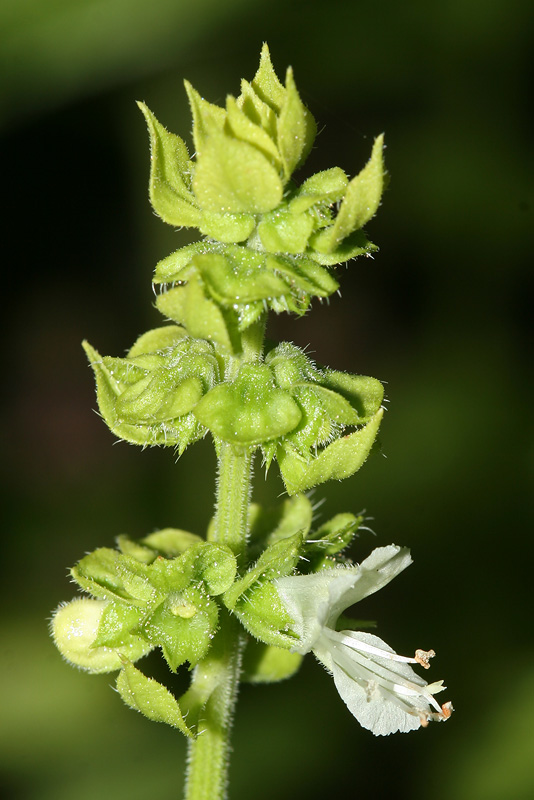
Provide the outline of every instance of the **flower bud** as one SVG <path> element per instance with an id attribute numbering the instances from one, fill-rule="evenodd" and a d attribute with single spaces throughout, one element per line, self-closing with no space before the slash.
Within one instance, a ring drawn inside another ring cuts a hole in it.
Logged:
<path id="1" fill-rule="evenodd" d="M 56 645 L 64 658 L 74 665 L 93 673 L 105 673 L 117 670 L 122 667 L 121 657 L 135 661 L 150 651 L 154 646 L 134 635 L 130 635 L 128 643 L 118 648 L 112 648 L 104 646 L 94 647 L 93 644 L 97 637 L 99 627 L 102 616 L 108 605 L 108 601 L 78 598 L 59 607 L 54 614 L 51 624 L 51 631 Z"/>

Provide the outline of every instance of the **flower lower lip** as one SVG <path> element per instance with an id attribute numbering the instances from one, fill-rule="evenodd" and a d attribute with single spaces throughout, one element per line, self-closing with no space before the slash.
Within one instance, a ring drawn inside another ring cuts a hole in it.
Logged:
<path id="1" fill-rule="evenodd" d="M 359 640 L 345 632 L 337 632 L 326 629 L 322 632 L 332 644 L 332 653 L 337 653 L 333 660 L 351 677 L 358 679 L 357 672 L 361 683 L 368 685 L 369 681 L 375 682 L 391 696 L 412 707 L 407 712 L 427 718 L 445 719 L 450 715 L 452 708 L 447 714 L 444 706 L 440 705 L 434 697 L 432 691 L 437 692 L 444 688 L 440 682 L 429 685 L 413 672 L 413 678 L 421 680 L 420 684 L 404 678 L 393 670 L 388 676 L 389 669 L 373 660 L 373 657 L 400 663 L 420 663 L 419 659 L 401 656 L 395 653 Z M 352 657 L 343 648 L 347 648 L 361 655 Z M 417 708 L 421 701 L 426 707 Z M 369 679 L 364 678 L 365 673 L 369 675 Z M 436 716 L 429 709 L 434 708 Z M 419 698 L 419 703 L 411 702 Z M 399 677 L 403 683 L 398 682 Z"/>

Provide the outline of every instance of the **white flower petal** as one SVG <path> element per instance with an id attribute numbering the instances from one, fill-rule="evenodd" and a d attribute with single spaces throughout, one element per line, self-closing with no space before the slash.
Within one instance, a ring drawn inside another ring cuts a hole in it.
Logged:
<path id="1" fill-rule="evenodd" d="M 333 671 L 334 682 L 339 693 L 349 710 L 358 721 L 362 727 L 370 731 L 375 735 L 387 735 L 397 732 L 407 732 L 418 729 L 421 725 L 420 719 L 407 712 L 383 695 L 369 683 L 365 689 L 352 678 L 339 666 L 335 665 Z"/>
<path id="2" fill-rule="evenodd" d="M 92 647 L 97 635 L 103 612 L 108 604 L 108 601 L 80 597 L 59 606 L 55 612 L 51 622 L 51 631 L 56 645 L 65 659 L 76 666 L 95 674 L 111 672 L 121 669 L 122 665 L 121 655 L 134 662 L 152 650 L 153 646 L 134 634 L 129 635 L 127 644 L 114 648 L 104 646 Z"/>
<path id="3" fill-rule="evenodd" d="M 349 709 L 363 727 L 378 735 L 415 730 L 431 719 L 444 719 L 449 715 L 434 699 L 433 694 L 443 688 L 440 682 L 430 686 L 406 663 L 407 659 L 400 657 L 380 638 L 364 632 L 337 632 L 326 627 L 314 651 L 319 660 L 332 672 L 336 688 Z M 362 649 L 354 648 L 358 643 L 362 645 Z"/>
<path id="4" fill-rule="evenodd" d="M 290 576 L 278 579 L 275 583 L 280 597 L 294 621 L 293 630 L 298 635 L 300 642 L 296 650 L 301 653 L 309 652 L 321 634 L 324 626 L 334 627 L 338 617 L 348 607 L 382 588 L 411 563 L 411 559 L 408 549 L 392 545 L 385 547 L 377 548 L 359 565 L 351 567 L 340 567 L 302 576 Z"/>

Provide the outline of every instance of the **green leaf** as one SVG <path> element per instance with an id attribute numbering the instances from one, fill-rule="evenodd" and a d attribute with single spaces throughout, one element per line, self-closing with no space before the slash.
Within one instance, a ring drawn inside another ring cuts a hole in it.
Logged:
<path id="1" fill-rule="evenodd" d="M 201 215 L 191 191 L 191 177 L 192 167 L 186 146 L 182 139 L 164 128 L 143 102 L 138 104 L 145 117 L 149 131 L 151 148 L 151 168 L 149 186 L 150 201 L 157 214 L 166 222 L 172 225 L 189 227 L 198 225 Z"/>
<path id="2" fill-rule="evenodd" d="M 123 700 L 128 706 L 141 713 L 150 720 L 167 724 L 179 730 L 187 737 L 193 738 L 193 733 L 186 724 L 177 701 L 168 689 L 153 679 L 147 677 L 129 662 L 125 661 L 117 680 L 117 689 Z"/>
<path id="3" fill-rule="evenodd" d="M 255 566 L 252 571 L 258 578 L 270 580 L 291 573 L 296 566 L 300 557 L 300 552 L 305 535 L 305 529 L 300 529 L 293 535 L 275 536 L 275 541 L 266 548 L 257 561 Z M 302 508 L 297 509 L 296 518 L 301 517 Z"/>
<path id="4" fill-rule="evenodd" d="M 270 370 L 264 365 L 246 365 L 242 367 L 234 384 L 218 384 L 206 394 L 193 410 L 198 420 L 216 436 L 228 442 L 243 445 L 253 445 L 282 436 L 294 428 L 300 420 L 301 412 L 288 393 L 275 387 Z"/>
<path id="5" fill-rule="evenodd" d="M 286 181 L 290 178 L 294 170 L 304 162 L 313 145 L 317 130 L 315 121 L 312 115 L 302 103 L 294 81 L 292 69 L 288 68 L 286 76 L 286 92 L 277 122 L 278 146 L 282 160 Z"/>
<path id="6" fill-rule="evenodd" d="M 357 231 L 351 234 L 336 247 L 332 248 L 332 236 L 333 226 L 311 235 L 309 242 L 308 255 L 320 264 L 324 266 L 333 266 L 348 261 L 361 255 L 370 255 L 378 250 L 378 247 L 368 240 L 362 231 Z"/>
<path id="7" fill-rule="evenodd" d="M 272 63 L 268 46 L 264 43 L 261 51 L 259 67 L 252 81 L 252 88 L 261 100 L 269 106 L 275 113 L 279 114 L 286 98 L 286 90 L 279 80 L 274 70 Z"/>
<path id="8" fill-rule="evenodd" d="M 265 469 L 266 476 L 269 469 L 273 459 L 275 457 L 277 445 L 276 440 L 271 440 L 270 442 L 262 443 L 261 445 L 261 449 L 263 460 L 263 465 Z"/>
<path id="9" fill-rule="evenodd" d="M 210 596 L 217 596 L 227 590 L 233 584 L 236 574 L 237 568 L 237 564 L 235 556 L 230 549 L 222 545 L 218 545 L 214 543 L 209 543 L 202 551 L 199 561 L 201 562 L 196 568 L 197 572 L 200 576 Z"/>
<path id="10" fill-rule="evenodd" d="M 188 96 L 193 118 L 193 136 L 197 157 L 197 162 L 202 153 L 207 140 L 213 135 L 222 131 L 226 120 L 226 114 L 224 109 L 205 100 L 200 95 L 187 80 L 183 82 Z"/>
<path id="11" fill-rule="evenodd" d="M 263 584 L 258 584 L 243 598 L 239 600 L 234 610 L 234 614 L 240 621 L 248 632 L 252 634 L 255 638 L 269 645 L 284 648 L 292 648 L 297 642 L 296 638 L 291 632 L 293 621 L 281 600 L 273 583 L 269 581 Z"/>
<path id="12" fill-rule="evenodd" d="M 258 234 L 265 250 L 274 253 L 289 253 L 294 254 L 303 253 L 307 246 L 308 240 L 313 230 L 314 224 L 313 217 L 305 213 L 292 213 L 288 206 L 283 205 L 269 213 L 263 216 L 258 226 Z"/>
<path id="13" fill-rule="evenodd" d="M 286 282 L 266 268 L 265 256 L 259 252 L 236 246 L 226 248 L 224 255 L 215 253 L 203 256 L 196 256 L 193 261 L 200 274 L 212 299 L 223 305 L 233 307 L 236 303 L 245 304 L 278 296 L 282 297 L 290 291 Z"/>
<path id="14" fill-rule="evenodd" d="M 299 347 L 289 342 L 281 342 L 266 354 L 265 362 L 273 371 L 277 385 L 282 388 L 290 390 L 302 382 L 322 382 L 323 374 Z"/>
<path id="15" fill-rule="evenodd" d="M 187 269 L 195 255 L 220 251 L 220 245 L 201 241 L 186 246 L 179 249 L 160 261 L 156 266 L 153 281 L 154 284 L 169 283 L 187 280 L 191 272 Z"/>
<path id="16" fill-rule="evenodd" d="M 120 383 L 114 378 L 112 373 L 104 364 L 101 356 L 87 341 L 83 341 L 82 346 L 86 354 L 95 375 L 97 387 L 97 399 L 101 414 L 108 425 L 112 430 L 116 423 L 115 404 L 115 398 L 119 395 L 121 390 Z"/>
<path id="17" fill-rule="evenodd" d="M 358 417 L 355 424 L 362 424 L 368 422 L 378 411 L 382 404 L 384 396 L 384 389 L 382 383 L 376 379 L 368 376 L 356 375 L 326 369 L 324 377 L 321 382 L 324 386 L 343 396 L 351 405 Z"/>
<path id="18" fill-rule="evenodd" d="M 267 265 L 272 269 L 283 276 L 293 291 L 305 293 L 318 297 L 327 297 L 334 293 L 339 288 L 339 284 L 329 272 L 310 258 L 301 256 L 296 258 L 286 257 L 279 254 L 275 256 L 267 256 Z"/>
<path id="19" fill-rule="evenodd" d="M 250 121 L 256 125 L 261 127 L 273 141 L 276 141 L 277 134 L 276 125 L 277 120 L 275 111 L 263 100 L 259 96 L 251 84 L 245 80 L 241 80 L 241 94 L 236 100 L 236 105 L 240 108 Z"/>
<path id="20" fill-rule="evenodd" d="M 247 571 L 243 577 L 237 580 L 223 595 L 223 602 L 230 610 L 234 610 L 238 601 L 247 593 L 246 602 L 251 599 L 250 588 L 260 583 L 291 573 L 298 562 L 304 537 L 304 531 L 299 531 L 292 535 L 279 539 L 265 549 L 253 567 Z"/>
<path id="21" fill-rule="evenodd" d="M 117 648 L 127 644 L 131 641 L 133 632 L 139 625 L 142 619 L 144 612 L 134 606 L 119 602 L 111 601 L 106 606 L 101 617 L 97 635 L 93 643 L 92 647 L 106 647 Z"/>
<path id="22" fill-rule="evenodd" d="M 298 533 L 305 539 L 310 530 L 313 518 L 313 508 L 311 503 L 307 496 L 302 493 L 293 497 L 287 498 L 279 508 L 281 515 L 277 525 L 271 532 L 267 539 L 269 545 Z"/>
<path id="23" fill-rule="evenodd" d="M 145 546 L 131 539 L 126 535 L 119 535 L 117 538 L 117 544 L 121 553 L 129 556 L 142 563 L 148 564 L 152 563 L 158 554 L 155 550 Z"/>
<path id="24" fill-rule="evenodd" d="M 203 384 L 197 376 L 191 376 L 181 381 L 177 370 L 161 370 L 148 375 L 123 391 L 116 399 L 115 408 L 117 415 L 124 421 L 135 423 L 146 421 L 160 421 L 171 420 L 184 415 L 191 411 L 203 395 Z"/>
<path id="25" fill-rule="evenodd" d="M 258 684 L 278 682 L 292 677 L 298 670 L 303 658 L 300 654 L 278 647 L 262 643 L 253 639 L 248 641 L 243 658 L 243 669 L 242 680 L 249 683 Z"/>
<path id="26" fill-rule="evenodd" d="M 237 310 L 238 328 L 239 332 L 242 332 L 246 330 L 261 318 L 265 311 L 264 306 L 262 301 L 257 301 L 252 303 L 248 303 L 244 305 L 239 305 Z"/>
<path id="27" fill-rule="evenodd" d="M 116 401 L 124 389 L 120 382 L 115 378 L 111 369 L 107 367 L 102 358 L 94 348 L 86 342 L 82 342 L 83 346 L 95 376 L 97 388 L 97 399 L 100 412 L 104 420 L 112 432 L 118 437 L 126 441 L 140 445 L 157 444 L 175 445 L 180 443 L 182 449 L 185 445 L 180 432 L 175 426 L 171 431 L 163 422 L 156 425 L 138 425 L 120 420 L 116 411 Z M 203 432 L 198 432 L 199 437 Z"/>
<path id="28" fill-rule="evenodd" d="M 379 206 L 384 186 L 383 135 L 379 135 L 374 143 L 370 160 L 363 169 L 349 184 L 339 210 L 331 235 L 332 249 L 336 246 L 351 233 L 363 227 L 375 214 Z"/>
<path id="29" fill-rule="evenodd" d="M 83 343 L 97 381 L 97 397 L 101 414 L 113 433 L 123 439 L 138 444 L 178 446 L 180 453 L 193 441 L 203 436 L 206 432 L 189 413 L 203 393 L 209 389 L 219 377 L 219 362 L 214 350 L 209 344 L 183 335 L 181 328 L 176 328 L 178 334 L 174 346 L 152 353 L 142 353 L 132 358 L 121 359 L 103 358 L 88 344 Z M 157 339 L 160 345 L 164 335 L 152 331 L 148 339 Z M 141 342 L 139 346 L 142 350 L 148 342 Z"/>
<path id="30" fill-rule="evenodd" d="M 304 182 L 297 191 L 289 203 L 290 209 L 296 213 L 300 213 L 310 208 L 315 205 L 330 205 L 341 200 L 348 184 L 348 179 L 343 170 L 338 167 L 336 167 L 316 173 Z"/>
<path id="31" fill-rule="evenodd" d="M 255 503 L 250 503 L 248 520 L 249 528 L 249 554 L 252 560 L 258 557 L 266 545 L 270 545 L 297 533 L 302 535 L 305 540 L 310 531 L 313 519 L 314 509 L 308 495 L 300 494 L 285 499 L 282 503 L 276 506 L 267 508 Z"/>
<path id="32" fill-rule="evenodd" d="M 340 425 L 360 425 L 362 421 L 356 411 L 346 399 L 342 395 L 323 386 L 311 384 L 307 384 L 302 386 L 299 392 L 299 399 L 303 392 L 307 392 L 312 398 L 316 400 L 321 409 L 321 413 L 331 421 Z"/>
<path id="33" fill-rule="evenodd" d="M 229 134 L 222 132 L 210 136 L 206 141 L 199 157 L 193 181 L 193 188 L 200 207 L 205 211 L 217 213 L 243 213 L 254 214 L 267 212 L 276 207 L 282 200 L 283 186 L 277 171 L 266 156 L 256 148 L 246 142 L 232 138 Z"/>
<path id="34" fill-rule="evenodd" d="M 201 543 L 203 540 L 197 535 L 184 530 L 171 528 L 165 528 L 148 535 L 141 540 L 141 543 L 163 555 L 168 558 L 174 558 L 180 555 L 193 545 Z"/>
<path id="35" fill-rule="evenodd" d="M 230 317 L 227 319 L 221 308 L 217 304 L 207 297 L 200 278 L 193 274 L 186 285 L 173 288 L 157 297 L 156 304 L 158 310 L 168 317 L 184 325 L 191 336 L 213 342 L 217 344 L 226 351 L 232 353 L 240 350 L 239 346 L 237 330 Z"/>
<path id="36" fill-rule="evenodd" d="M 129 602 L 145 607 L 154 606 L 163 600 L 165 592 L 161 590 L 162 588 L 154 578 L 155 576 L 154 564 L 148 565 L 138 561 L 134 558 L 127 555 L 120 555 L 118 563 L 118 572 L 126 590 L 132 599 Z"/>
<path id="37" fill-rule="evenodd" d="M 322 556 L 331 556 L 336 554 L 346 548 L 350 544 L 363 520 L 363 516 L 356 516 L 348 512 L 342 513 L 336 515 L 321 526 L 313 535 L 313 540 L 309 540 L 306 544 L 306 555 L 316 554 Z"/>
<path id="38" fill-rule="evenodd" d="M 121 573 L 121 561 L 124 557 L 115 550 L 108 548 L 99 548 L 81 559 L 70 571 L 73 579 L 83 590 L 102 600 L 115 599 L 133 601 L 133 597 L 126 588 Z"/>
<path id="39" fill-rule="evenodd" d="M 158 369 L 164 365 L 164 358 L 159 354 L 150 353 L 152 354 L 144 354 L 131 361 L 126 359 L 107 356 L 101 357 L 102 367 L 113 379 L 117 395 L 125 388 L 136 383 L 145 377 L 147 370 Z"/>
<path id="40" fill-rule="evenodd" d="M 281 167 L 280 156 L 278 149 L 273 139 L 265 129 L 260 124 L 253 122 L 233 97 L 228 96 L 226 105 L 227 111 L 227 129 L 234 137 L 247 142 L 255 147 L 263 153 L 273 164 L 278 171 Z"/>
<path id="41" fill-rule="evenodd" d="M 203 582 L 206 590 L 211 596 L 221 594 L 232 585 L 236 574 L 237 565 L 235 556 L 227 546 L 211 542 L 201 542 L 203 543 L 188 548 L 180 558 L 180 564 L 190 570 L 193 582 Z"/>
<path id="42" fill-rule="evenodd" d="M 326 447 L 314 458 L 309 461 L 287 447 L 279 446 L 277 456 L 280 469 L 288 494 L 292 495 L 309 489 L 328 480 L 341 480 L 354 474 L 363 464 L 367 458 L 376 437 L 383 414 L 383 409 L 380 409 L 366 426 L 354 432 L 335 441 Z"/>
<path id="43" fill-rule="evenodd" d="M 310 460 L 310 450 L 314 451 L 319 447 L 328 443 L 340 433 L 340 425 L 330 417 L 324 404 L 315 388 L 304 385 L 295 388 L 292 394 L 302 413 L 302 417 L 298 427 L 291 431 L 281 445 L 289 450 L 293 448 L 307 460 Z"/>
<path id="44" fill-rule="evenodd" d="M 144 638 L 154 646 L 161 646 L 163 654 L 171 670 L 175 672 L 180 665 L 187 661 L 193 666 L 208 653 L 213 636 L 217 629 L 218 607 L 201 588 L 190 585 L 185 589 L 171 593 L 143 622 L 138 631 Z"/>
<path id="45" fill-rule="evenodd" d="M 256 220 L 252 215 L 244 214 L 213 213 L 204 211 L 199 228 L 201 233 L 206 236 L 223 243 L 236 243 L 246 240 L 251 234 L 256 224 Z"/>
<path id="46" fill-rule="evenodd" d="M 162 350 L 169 348 L 176 344 L 188 334 L 185 329 L 176 325 L 165 325 L 149 331 L 140 336 L 129 351 L 127 357 L 132 358 Z"/>

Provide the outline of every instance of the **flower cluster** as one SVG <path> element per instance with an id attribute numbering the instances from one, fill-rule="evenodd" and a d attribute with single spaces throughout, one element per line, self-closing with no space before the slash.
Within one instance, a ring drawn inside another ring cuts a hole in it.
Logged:
<path id="1" fill-rule="evenodd" d="M 202 239 L 179 249 L 156 265 L 157 307 L 171 323 L 146 332 L 123 358 L 101 356 L 88 342 L 83 345 L 96 378 L 98 405 L 104 421 L 116 436 L 134 444 L 172 446 L 182 455 L 187 446 L 210 432 L 219 461 L 216 514 L 203 538 L 176 528 L 158 531 L 137 542 L 121 535 L 117 549 L 101 548 L 84 557 L 70 572 L 86 596 L 59 607 L 52 621 L 52 634 L 64 658 L 92 673 L 118 671 L 117 690 L 129 706 L 194 738 L 207 720 L 221 742 L 227 736 L 239 677 L 242 643 L 246 641 L 242 678 L 252 682 L 272 682 L 292 676 L 307 652 L 312 652 L 331 674 L 344 703 L 364 727 L 379 735 L 411 730 L 450 716 L 453 707 L 434 700 L 443 683 L 426 683 L 412 668 L 412 663 L 427 668 L 434 651 L 418 650 L 413 658 L 397 655 L 384 641 L 344 617 L 344 610 L 386 585 L 411 562 L 407 550 L 393 545 L 379 548 L 357 566 L 345 554 L 364 518 L 341 512 L 314 529 L 314 509 L 304 492 L 325 481 L 349 477 L 363 465 L 375 442 L 383 415 L 383 387 L 379 380 L 320 367 L 293 344 L 264 345 L 267 310 L 304 314 L 313 297 L 328 297 L 339 288 L 331 267 L 374 249 L 362 229 L 378 210 L 384 185 L 383 139 L 376 138 L 369 162 L 352 181 L 338 166 L 318 173 L 298 185 L 293 177 L 311 149 L 317 131 L 314 119 L 301 100 L 290 69 L 283 85 L 274 72 L 266 45 L 253 81 L 243 81 L 239 97 L 228 97 L 224 108 L 209 103 L 186 83 L 193 119 L 194 159 L 181 138 L 167 131 L 142 103 L 151 142 L 150 200 L 155 211 L 169 225 L 198 228 Z M 259 449 L 267 468 L 276 459 L 289 498 L 273 511 L 249 503 L 252 458 Z M 172 673 L 185 664 L 194 671 L 190 687 L 180 699 L 133 664 L 158 647 Z"/>
<path id="2" fill-rule="evenodd" d="M 276 456 L 287 490 L 291 494 L 310 488 L 333 477 L 341 478 L 354 473 L 364 462 L 374 442 L 382 416 L 383 387 L 379 381 L 370 377 L 318 368 L 299 348 L 289 343 L 282 343 L 270 350 L 263 360 L 242 365 L 233 380 L 224 380 L 225 359 L 210 342 L 188 336 L 184 328 L 173 325 L 151 330 L 138 339 L 125 358 L 103 357 L 86 342 L 84 347 L 96 377 L 98 402 L 102 416 L 112 431 L 122 439 L 138 444 L 175 446 L 181 454 L 187 446 L 210 431 L 214 438 L 243 448 L 261 447 L 267 467 Z M 348 426 L 358 428 L 349 435 L 342 435 Z"/>
<path id="3" fill-rule="evenodd" d="M 170 529 L 154 533 L 137 543 L 120 536 L 118 551 L 103 548 L 83 558 L 71 572 L 76 583 L 95 599 L 81 598 L 59 607 L 51 625 L 58 648 L 69 661 L 91 672 L 119 671 L 118 689 L 129 705 L 144 713 L 155 705 L 161 709 L 161 721 L 182 719 L 183 708 L 188 706 L 187 693 L 179 704 L 166 688 L 145 676 L 132 664 L 158 646 L 173 672 L 186 661 L 193 667 L 200 662 L 209 650 L 223 608 L 232 613 L 252 637 L 245 654 L 245 677 L 252 682 L 269 682 L 289 677 L 298 669 L 302 656 L 311 651 L 332 675 L 339 694 L 361 725 L 378 735 L 415 730 L 433 720 L 446 720 L 452 712 L 451 703 L 439 704 L 433 696 L 444 688 L 441 681 L 428 684 L 409 666 L 416 663 L 427 669 L 434 651 L 417 650 L 414 657 L 398 656 L 383 640 L 365 630 L 338 629 L 344 610 L 384 587 L 412 562 L 407 550 L 393 545 L 376 549 L 358 566 L 342 556 L 361 524 L 363 518 L 341 513 L 312 532 L 313 508 L 303 494 L 287 500 L 274 516 L 251 506 L 250 531 L 252 552 L 260 546 L 259 555 L 244 574 L 237 574 L 235 556 L 223 546 L 203 541 L 192 533 Z M 310 571 L 306 574 L 294 574 L 302 559 Z M 191 727 L 178 724 L 186 735 L 193 735 Z M 274 525 L 268 535 L 264 535 L 265 525 Z M 343 627 L 351 623 L 343 617 Z"/>
<path id="4" fill-rule="evenodd" d="M 118 656 L 140 657 L 158 644 L 172 672 L 187 660 L 193 666 L 206 655 L 217 627 L 219 608 L 213 599 L 231 587 L 236 575 L 236 558 L 226 546 L 203 541 L 192 534 L 178 530 L 167 529 L 146 537 L 141 543 L 134 543 L 124 536 L 119 538 L 119 550 L 100 548 L 84 557 L 71 571 L 74 581 L 95 599 L 76 606 L 74 616 L 68 605 L 60 607 L 54 619 L 54 634 L 58 645 L 66 657 L 90 671 L 103 672 L 119 668 Z M 79 650 L 70 651 L 71 643 L 85 643 L 91 645 L 85 662 Z M 89 643 L 85 640 L 96 627 L 96 634 Z M 73 632 L 77 624 L 80 638 Z"/>
<path id="5" fill-rule="evenodd" d="M 241 334 L 268 309 L 304 314 L 312 297 L 327 297 L 338 289 L 338 282 L 327 268 L 377 249 L 364 235 L 363 228 L 376 213 L 384 187 L 383 138 L 377 137 L 367 166 L 351 181 L 338 166 L 318 173 L 297 186 L 292 176 L 310 152 L 317 129 L 312 115 L 302 103 L 290 68 L 284 85 L 277 79 L 266 44 L 262 51 L 259 68 L 251 83 L 243 80 L 239 97 L 228 96 L 225 109 L 206 101 L 186 82 L 193 118 L 194 160 L 190 156 L 182 138 L 165 130 L 145 104 L 140 104 L 149 128 L 152 155 L 149 191 L 152 207 L 163 220 L 172 225 L 198 228 L 204 240 L 179 249 L 157 265 L 153 282 L 163 290 L 156 302 L 162 314 L 184 326 L 192 336 L 208 338 L 229 352 L 239 351 Z"/>

